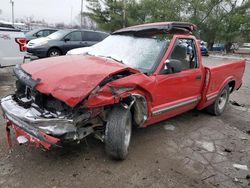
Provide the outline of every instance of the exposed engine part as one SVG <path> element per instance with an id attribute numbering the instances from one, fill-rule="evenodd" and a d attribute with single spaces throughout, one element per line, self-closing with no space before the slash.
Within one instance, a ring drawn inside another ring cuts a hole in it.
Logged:
<path id="1" fill-rule="evenodd" d="M 13 99 L 21 106 L 25 108 L 30 108 L 31 106 L 37 110 L 41 112 L 41 116 L 50 118 L 51 117 L 68 116 L 68 117 L 73 113 L 73 109 L 64 103 L 56 99 L 50 95 L 46 95 L 39 92 L 25 85 L 19 80 L 17 80 L 16 83 L 16 91 L 14 95 L 13 94 Z"/>

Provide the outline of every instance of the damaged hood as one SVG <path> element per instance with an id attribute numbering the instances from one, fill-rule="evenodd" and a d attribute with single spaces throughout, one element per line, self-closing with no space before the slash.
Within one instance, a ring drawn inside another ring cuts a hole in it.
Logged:
<path id="1" fill-rule="evenodd" d="M 48 58 L 31 62 L 21 66 L 23 70 L 27 73 L 31 75 L 32 79 L 40 81 L 35 87 L 35 89 L 42 93 L 46 94 L 50 94 L 54 97 L 64 102 L 70 106 L 73 107 L 89 95 L 90 92 L 103 80 L 107 77 L 113 74 L 117 73 L 126 69 L 131 69 L 124 65 L 119 63 L 112 60 L 99 57 L 84 55 L 75 56 L 64 56 L 52 58 Z"/>

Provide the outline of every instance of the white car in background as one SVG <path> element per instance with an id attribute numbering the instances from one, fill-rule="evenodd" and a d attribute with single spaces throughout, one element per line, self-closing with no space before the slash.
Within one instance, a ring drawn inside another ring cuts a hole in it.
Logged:
<path id="1" fill-rule="evenodd" d="M 79 48 L 73 49 L 67 52 L 66 55 L 79 55 L 88 53 L 89 51 L 93 49 L 93 47 L 83 47 Z"/>
<path id="2" fill-rule="evenodd" d="M 1 25 L 0 23 L 0 67 L 5 67 L 23 63 L 27 54 L 26 49 L 26 39 L 24 33 L 17 29 L 14 29 L 12 26 L 8 25 Z"/>
<path id="3" fill-rule="evenodd" d="M 245 54 L 250 54 L 250 43 L 243 43 L 243 45 L 238 48 L 237 47 L 234 51 L 234 53 Z"/>

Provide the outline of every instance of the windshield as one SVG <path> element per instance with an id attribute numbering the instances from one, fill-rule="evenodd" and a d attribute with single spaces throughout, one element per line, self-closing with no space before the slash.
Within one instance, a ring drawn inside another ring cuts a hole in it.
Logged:
<path id="1" fill-rule="evenodd" d="M 167 47 L 170 41 L 161 37 L 159 38 L 153 38 L 155 37 L 149 38 L 132 36 L 124 35 L 111 35 L 101 42 L 93 46 L 93 48 L 88 54 L 96 56 L 99 56 L 113 59 L 121 63 L 123 63 L 131 67 L 139 70 L 143 72 L 151 72 L 159 62 L 159 58 L 161 58 Z"/>
<path id="2" fill-rule="evenodd" d="M 68 33 L 70 32 L 66 30 L 60 30 L 58 31 L 57 31 L 47 36 L 47 38 L 54 40 L 61 39 Z"/>

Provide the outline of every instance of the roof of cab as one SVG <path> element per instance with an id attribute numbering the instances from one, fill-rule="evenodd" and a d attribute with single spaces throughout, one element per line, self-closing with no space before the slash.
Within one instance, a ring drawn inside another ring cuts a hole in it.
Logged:
<path id="1" fill-rule="evenodd" d="M 150 23 L 139 25 L 137 25 L 121 29 L 114 32 L 112 33 L 115 34 L 119 34 L 140 33 L 144 33 L 148 34 L 153 33 L 171 33 L 188 34 L 197 29 L 197 26 L 191 23 L 185 22 L 157 22 L 155 23 Z"/>

